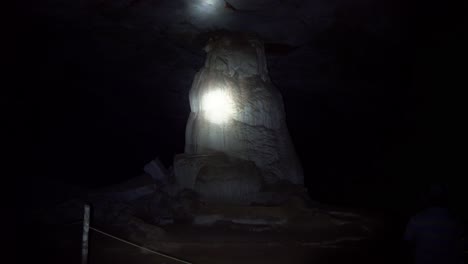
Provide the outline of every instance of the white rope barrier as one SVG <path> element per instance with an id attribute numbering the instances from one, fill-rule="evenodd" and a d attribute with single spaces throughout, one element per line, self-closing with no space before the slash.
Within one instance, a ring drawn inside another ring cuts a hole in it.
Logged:
<path id="1" fill-rule="evenodd" d="M 147 251 L 152 253 L 158 255 L 174 260 L 179 262 L 188 264 L 192 264 L 192 263 L 173 257 L 156 251 L 143 247 L 133 243 L 117 237 L 102 231 L 90 226 L 89 229 L 90 229 L 97 232 L 112 238 L 122 242 L 133 246 Z"/>

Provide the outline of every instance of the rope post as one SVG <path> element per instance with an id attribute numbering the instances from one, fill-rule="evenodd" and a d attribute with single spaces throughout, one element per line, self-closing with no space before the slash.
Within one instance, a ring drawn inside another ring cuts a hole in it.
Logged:
<path id="1" fill-rule="evenodd" d="M 83 264 L 87 264 L 88 260 L 88 250 L 89 238 L 90 218 L 90 206 L 89 204 L 85 204 L 84 209 L 84 216 L 83 227 L 82 246 L 82 259 L 81 263 Z"/>

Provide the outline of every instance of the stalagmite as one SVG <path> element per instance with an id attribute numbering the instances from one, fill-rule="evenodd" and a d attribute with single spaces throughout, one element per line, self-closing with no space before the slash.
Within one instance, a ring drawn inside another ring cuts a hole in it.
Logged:
<path id="1" fill-rule="evenodd" d="M 283 182 L 303 185 L 303 173 L 288 132 L 285 120 L 285 113 L 281 94 L 273 85 L 269 78 L 263 44 L 257 36 L 241 33 L 225 33 L 209 40 L 205 48 L 207 55 L 205 65 L 195 76 L 189 96 L 191 112 L 186 129 L 185 153 L 175 156 L 175 174 L 177 179 L 184 187 L 195 189 L 205 198 L 238 201 L 241 197 L 245 199 L 261 190 L 262 186 Z"/>

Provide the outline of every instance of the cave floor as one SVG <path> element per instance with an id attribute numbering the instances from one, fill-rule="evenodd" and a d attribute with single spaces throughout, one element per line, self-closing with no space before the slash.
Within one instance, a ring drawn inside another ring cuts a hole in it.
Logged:
<path id="1" fill-rule="evenodd" d="M 236 226 L 220 225 L 201 227 L 171 225 L 165 228 L 168 235 L 158 242 L 147 247 L 187 261 L 192 263 L 291 263 L 405 263 L 398 252 L 400 245 L 388 240 L 374 240 L 354 238 L 350 237 L 332 242 L 316 233 L 304 232 L 294 232 L 273 228 L 257 227 L 247 228 Z M 164 263 L 168 264 L 181 263 L 126 244 L 95 232 L 90 232 L 90 251 L 89 263 L 111 263 L 115 264 L 124 263 Z M 81 245 L 81 225 L 76 225 L 53 230 L 47 230 L 47 239 L 41 243 L 41 257 L 49 263 L 80 263 Z"/>

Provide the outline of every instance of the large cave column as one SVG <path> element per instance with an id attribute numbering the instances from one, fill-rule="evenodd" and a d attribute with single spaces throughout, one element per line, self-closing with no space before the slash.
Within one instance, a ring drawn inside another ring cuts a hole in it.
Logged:
<path id="1" fill-rule="evenodd" d="M 191 113 L 187 124 L 185 154 L 190 155 L 198 155 L 216 153 L 223 153 L 228 156 L 247 161 L 252 161 L 260 169 L 263 180 L 269 183 L 274 183 L 284 179 L 294 184 L 303 184 L 303 175 L 301 166 L 292 144 L 286 124 L 282 96 L 269 80 L 263 44 L 257 37 L 247 34 L 238 34 L 230 33 L 211 39 L 205 49 L 208 55 L 204 66 L 197 74 L 193 82 L 190 92 L 190 101 Z"/>

